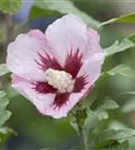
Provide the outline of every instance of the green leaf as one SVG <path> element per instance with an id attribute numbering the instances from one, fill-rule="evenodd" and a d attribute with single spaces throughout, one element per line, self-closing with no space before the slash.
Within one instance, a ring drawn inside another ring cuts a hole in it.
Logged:
<path id="1" fill-rule="evenodd" d="M 75 146 L 70 149 L 72 150 L 81 150 L 83 149 L 79 146 Z"/>
<path id="2" fill-rule="evenodd" d="M 125 141 L 121 143 L 116 145 L 117 146 L 110 147 L 110 149 L 108 150 L 129 150 L 129 142 L 127 141 Z M 106 150 L 107 150 L 107 149 L 106 148 Z"/>
<path id="3" fill-rule="evenodd" d="M 135 23 L 135 13 L 131 13 L 129 14 L 123 15 L 119 17 L 111 19 L 100 24 L 99 27 L 109 24 L 116 23 Z"/>
<path id="4" fill-rule="evenodd" d="M 94 110 L 98 115 L 99 120 L 108 119 L 109 116 L 108 115 L 107 110 L 115 109 L 119 108 L 119 105 L 113 100 L 106 98 L 103 102 L 102 104 L 95 108 L 97 109 Z"/>
<path id="5" fill-rule="evenodd" d="M 134 112 L 135 110 L 135 100 L 134 99 L 135 97 L 133 97 L 133 98 L 127 101 L 122 107 L 122 111 L 125 113 Z M 135 94 L 135 93 L 134 92 L 134 94 Z"/>
<path id="6" fill-rule="evenodd" d="M 37 19 L 43 17 L 53 16 L 57 16 L 61 15 L 60 11 L 59 13 L 58 10 L 52 10 L 54 11 L 47 9 L 47 10 L 43 8 L 39 8 L 41 7 L 39 6 L 35 3 L 35 5 L 31 8 L 29 16 L 29 19 L 32 20 Z"/>
<path id="7" fill-rule="evenodd" d="M 11 112 L 7 110 L 0 110 L 0 126 L 1 126 L 10 118 L 11 114 Z"/>
<path id="8" fill-rule="evenodd" d="M 106 72 L 107 74 L 112 76 L 117 75 L 121 75 L 127 77 L 134 78 L 135 76 L 135 70 L 134 70 L 130 67 L 126 65 L 122 64 L 120 65 L 119 65 L 110 70 Z"/>
<path id="9" fill-rule="evenodd" d="M 124 39 L 120 41 L 115 41 L 113 45 L 109 47 L 104 49 L 105 55 L 108 56 L 121 52 L 126 50 L 135 46 L 135 43 L 130 39 L 132 38 L 133 40 L 133 37 L 135 38 L 134 36 L 131 37 L 126 38 L 128 39 Z"/>
<path id="10" fill-rule="evenodd" d="M 6 108 L 9 103 L 9 99 L 7 97 L 6 93 L 4 91 L 0 91 L 0 126 L 2 126 L 10 117 L 11 116 L 11 112 L 7 110 L 6 109 Z"/>
<path id="11" fill-rule="evenodd" d="M 51 16 L 55 16 L 71 13 L 76 15 L 80 17 L 89 25 L 94 28 L 98 28 L 97 27 L 99 24 L 99 22 L 95 20 L 84 12 L 76 8 L 72 1 L 66 0 L 59 1 L 57 0 L 50 1 L 46 0 L 41 0 L 43 1 L 36 0 L 35 3 L 30 12 L 29 18 L 31 19 L 35 19 L 40 17 Z"/>
<path id="12" fill-rule="evenodd" d="M 127 129 L 127 127 L 121 122 L 117 120 L 114 120 L 110 122 L 109 125 L 109 129 L 119 130 L 122 129 Z"/>
<path id="13" fill-rule="evenodd" d="M 39 149 L 42 150 L 57 150 L 53 148 L 42 148 L 44 149 Z"/>
<path id="14" fill-rule="evenodd" d="M 11 14 L 9 15 L 16 13 L 21 7 L 21 0 L 0 0 L 0 11 L 2 11 L 4 13 Z"/>
<path id="15" fill-rule="evenodd" d="M 85 120 L 83 127 L 85 131 L 86 134 L 90 134 L 88 133 L 92 132 L 92 130 L 96 127 L 100 120 L 99 121 L 99 117 L 97 113 L 89 109 L 87 109 L 87 118 Z"/>
<path id="16" fill-rule="evenodd" d="M 111 149 L 111 147 L 106 146 L 109 145 L 111 146 L 112 144 L 112 148 L 115 144 L 117 146 L 118 144 L 128 140 L 131 137 L 135 135 L 135 130 L 131 129 L 127 129 L 129 128 L 125 129 L 119 130 L 108 129 L 104 130 L 97 135 L 98 136 L 93 137 L 93 138 L 90 142 L 91 148 L 96 149 L 102 149 L 104 147 L 108 147 L 108 149 Z M 115 143 L 113 144 L 110 143 Z M 125 145 L 127 145 L 126 143 Z"/>
<path id="17" fill-rule="evenodd" d="M 70 123 L 70 124 L 76 132 L 79 136 L 79 131 L 77 123 L 75 118 L 73 118 L 71 122 Z"/>
<path id="18" fill-rule="evenodd" d="M 115 109 L 119 108 L 119 106 L 115 101 L 110 99 L 106 99 L 102 104 L 102 105 L 99 106 L 94 110 L 98 113 L 100 113 L 105 110 Z"/>
<path id="19" fill-rule="evenodd" d="M 132 33 L 132 34 L 128 36 L 128 39 L 134 43 L 135 43 L 135 33 Z"/>
<path id="20" fill-rule="evenodd" d="M 102 141 L 104 136 L 104 140 L 111 140 L 109 139 L 113 140 L 111 139 L 115 140 L 118 140 L 120 142 L 124 140 L 128 140 L 128 138 L 134 136 L 135 134 L 135 130 L 131 129 L 125 129 L 115 130 L 111 129 L 107 129 L 103 131 L 100 135 L 99 140 L 101 138 Z"/>
<path id="21" fill-rule="evenodd" d="M 4 123 L 10 118 L 11 114 L 11 112 L 7 110 L 6 109 L 9 103 L 9 100 L 5 92 L 4 91 L 0 91 L 0 145 L 2 145 L 9 136 L 13 133 L 15 132 L 11 129 L 6 127 L 3 127 Z"/>
<path id="22" fill-rule="evenodd" d="M 120 96 L 124 95 L 132 95 L 130 96 L 135 95 L 135 91 L 129 91 L 127 92 L 123 92 L 118 95 L 122 95 Z"/>
<path id="23" fill-rule="evenodd" d="M 0 30 L 0 42 L 3 42 L 4 36 L 3 32 Z"/>
<path id="24" fill-rule="evenodd" d="M 0 130 L 0 145 L 3 145 L 7 139 L 11 134 L 15 134 L 15 132 L 11 129 L 7 127 L 1 127 Z"/>
<path id="25" fill-rule="evenodd" d="M 8 73 L 9 73 L 9 71 L 6 66 L 6 64 L 0 64 L 0 76 L 2 76 Z"/>

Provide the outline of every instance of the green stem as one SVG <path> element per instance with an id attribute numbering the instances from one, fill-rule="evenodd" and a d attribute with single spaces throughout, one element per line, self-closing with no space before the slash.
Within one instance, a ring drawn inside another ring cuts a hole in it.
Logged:
<path id="1" fill-rule="evenodd" d="M 84 121 L 82 118 L 83 110 L 82 111 L 78 105 L 78 109 L 76 111 L 76 116 L 75 114 L 77 125 L 78 125 L 79 133 L 80 138 L 83 150 L 91 150 L 89 149 L 88 140 L 88 136 L 87 132 L 83 126 L 84 124 L 83 120 Z"/>
<path id="2" fill-rule="evenodd" d="M 81 129 L 80 132 L 80 136 L 83 149 L 84 150 L 89 150 L 88 140 L 87 133 L 83 130 L 85 129 Z"/>

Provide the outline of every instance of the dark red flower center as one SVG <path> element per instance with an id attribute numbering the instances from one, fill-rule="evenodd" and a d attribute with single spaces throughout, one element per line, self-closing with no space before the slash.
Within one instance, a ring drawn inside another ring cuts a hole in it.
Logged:
<path id="1" fill-rule="evenodd" d="M 62 71 L 64 71 L 72 75 L 72 77 L 74 81 L 74 87 L 72 91 L 72 92 L 76 93 L 81 92 L 82 89 L 84 89 L 86 84 L 87 84 L 86 80 L 87 76 L 84 76 L 86 75 L 76 78 L 76 77 L 82 65 L 82 52 L 81 54 L 78 48 L 76 52 L 74 52 L 71 50 L 69 54 L 67 56 L 64 67 L 61 67 L 61 66 L 57 60 L 53 57 L 49 56 L 51 55 L 45 54 L 44 56 L 40 54 L 37 55 L 39 55 L 39 59 L 38 61 L 36 60 L 37 63 L 42 70 L 45 71 L 48 69 L 52 69 Z M 56 98 L 55 96 L 54 104 L 56 107 L 60 107 L 65 104 L 67 102 L 70 95 L 70 93 L 68 92 L 63 93 L 59 93 L 58 89 L 55 88 L 51 85 L 46 82 L 41 82 L 37 81 L 32 85 L 34 85 L 33 88 L 39 93 L 43 94 L 52 93 L 56 93 Z"/>

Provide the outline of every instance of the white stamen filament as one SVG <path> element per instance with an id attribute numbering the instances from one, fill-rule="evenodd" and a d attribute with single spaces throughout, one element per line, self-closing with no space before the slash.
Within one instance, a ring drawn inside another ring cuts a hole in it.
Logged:
<path id="1" fill-rule="evenodd" d="M 58 92 L 63 93 L 67 92 L 71 92 L 73 90 L 74 82 L 72 79 L 72 78 L 71 74 L 68 73 L 64 71 L 62 71 L 51 69 L 47 69 L 45 73 L 45 77 L 48 83 L 49 84 L 53 86 L 54 88 L 58 89 Z"/>

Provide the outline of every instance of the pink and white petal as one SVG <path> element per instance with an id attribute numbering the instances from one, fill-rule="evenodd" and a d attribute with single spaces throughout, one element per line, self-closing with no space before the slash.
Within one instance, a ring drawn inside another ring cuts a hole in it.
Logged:
<path id="1" fill-rule="evenodd" d="M 68 101 L 60 107 L 55 107 L 55 105 L 53 105 L 47 109 L 44 109 L 44 114 L 49 115 L 47 116 L 52 116 L 52 117 L 57 119 L 60 118 L 66 117 L 71 109 L 79 102 L 83 95 L 83 93 L 73 93 L 71 94 L 70 95 Z"/>
<path id="2" fill-rule="evenodd" d="M 83 53 L 85 53 L 85 50 L 88 42 L 88 38 L 87 35 L 88 29 L 85 23 L 79 18 L 73 15 L 69 14 L 70 15 L 66 15 L 61 18 L 56 20 L 53 24 L 48 27 L 45 34 L 46 34 L 46 38 L 47 38 L 50 45 L 55 49 L 54 54 L 57 58 L 57 59 L 61 61 L 61 65 L 64 65 L 65 60 L 67 56 L 68 53 L 69 55 L 71 50 L 76 52 L 78 49 Z"/>
<path id="3" fill-rule="evenodd" d="M 88 90 L 95 82 L 99 77 L 101 72 L 102 65 L 104 60 L 104 53 L 97 53 L 95 54 L 91 57 L 90 58 L 85 60 L 84 63 L 79 72 L 77 75 L 77 78 L 81 77 L 86 76 L 86 81 L 87 83 L 85 89 L 84 87 L 84 92 Z"/>
<path id="4" fill-rule="evenodd" d="M 85 58 L 88 58 L 92 56 L 93 54 L 102 52 L 102 50 L 100 44 L 100 37 L 97 31 L 90 28 L 88 28 L 87 36 L 88 38 L 88 42 L 86 48 Z"/>
<path id="5" fill-rule="evenodd" d="M 42 94 L 37 92 L 32 88 L 31 83 L 23 78 L 19 77 L 15 75 L 12 75 L 12 87 L 16 90 L 22 95 L 26 98 L 33 104 L 35 105 L 35 106 L 39 111 L 40 112 L 42 113 L 42 109 L 43 110 L 51 106 L 55 98 L 55 94 Z"/>
<path id="6" fill-rule="evenodd" d="M 43 81 L 44 79 L 44 71 L 41 69 L 40 68 L 37 62 L 40 57 L 39 58 L 39 53 L 44 55 L 48 50 L 49 52 L 49 47 L 42 33 L 41 32 L 36 30 L 27 34 L 21 34 L 17 37 L 15 41 L 10 44 L 9 43 L 6 62 L 8 67 L 10 71 L 26 79 L 30 80 L 34 80 Z"/>

